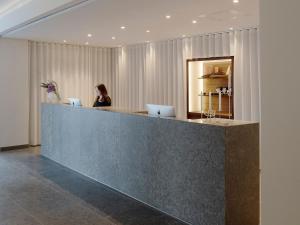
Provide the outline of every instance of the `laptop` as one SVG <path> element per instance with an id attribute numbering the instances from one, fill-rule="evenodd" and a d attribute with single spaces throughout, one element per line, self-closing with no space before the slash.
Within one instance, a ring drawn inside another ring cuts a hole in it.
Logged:
<path id="1" fill-rule="evenodd" d="M 69 102 L 70 105 L 76 107 L 78 107 L 82 106 L 81 101 L 80 99 L 76 98 L 67 98 Z"/>

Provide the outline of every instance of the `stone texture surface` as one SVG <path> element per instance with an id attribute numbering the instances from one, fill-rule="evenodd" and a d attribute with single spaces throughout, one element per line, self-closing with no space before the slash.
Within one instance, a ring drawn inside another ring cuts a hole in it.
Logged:
<path id="1" fill-rule="evenodd" d="M 259 148 L 259 124 L 253 124 L 251 125 L 243 126 L 243 128 L 235 127 L 226 128 L 226 145 L 225 176 L 226 208 L 226 224 L 235 225 L 245 224 L 248 225 L 259 225 L 260 221 L 260 191 Z"/>
<path id="2" fill-rule="evenodd" d="M 75 108 L 67 106 L 43 104 L 42 109 L 42 155 L 51 159 L 145 203 L 184 221 L 191 224 L 212 225 L 220 225 L 225 224 L 226 201 L 225 183 L 225 164 L 227 149 L 231 147 L 226 138 L 231 131 L 229 126 L 203 123 L 197 123 L 185 121 L 150 117 L 134 114 L 101 110 L 93 110 L 86 108 Z M 243 129 L 246 125 L 234 126 L 238 130 Z"/>

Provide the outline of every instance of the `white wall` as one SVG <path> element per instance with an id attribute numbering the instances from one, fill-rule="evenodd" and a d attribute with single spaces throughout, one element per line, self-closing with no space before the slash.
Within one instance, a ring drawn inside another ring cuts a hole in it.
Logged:
<path id="1" fill-rule="evenodd" d="M 261 36 L 261 98 L 262 102 L 261 107 L 261 144 L 262 192 L 262 205 L 261 209 L 262 225 L 300 225 L 300 117 L 300 103 L 299 99 L 300 91 L 300 29 L 299 25 L 300 17 L 299 11 L 300 7 L 300 0 L 290 0 L 286 1 L 278 0 L 260 0 Z"/>
<path id="2" fill-rule="evenodd" d="M 29 77 L 28 72 L 28 42 L 26 41 L 3 39 L 0 38 L 0 147 L 14 146 L 28 144 L 29 103 L 29 90 L 28 81 Z"/>

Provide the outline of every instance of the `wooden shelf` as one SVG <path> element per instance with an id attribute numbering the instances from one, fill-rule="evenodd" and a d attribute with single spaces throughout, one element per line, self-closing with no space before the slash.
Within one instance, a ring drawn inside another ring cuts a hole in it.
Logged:
<path id="1" fill-rule="evenodd" d="M 218 109 L 219 105 L 219 97 L 222 102 L 222 112 L 216 112 L 216 117 L 221 118 L 234 119 L 234 87 L 230 84 L 234 84 L 234 56 L 227 56 L 225 57 L 201 58 L 192 59 L 188 59 L 186 68 L 187 70 L 187 112 L 188 118 L 193 119 L 202 118 L 206 118 L 206 116 L 200 112 L 196 112 L 198 110 L 200 111 L 200 97 L 202 101 L 201 104 L 203 110 L 209 109 L 210 99 L 213 109 Z M 221 87 L 228 88 L 230 85 L 231 92 L 229 96 L 228 93 L 223 93 L 219 94 L 216 90 Z M 209 92 L 211 92 L 212 99 L 209 98 Z"/>
<path id="2" fill-rule="evenodd" d="M 198 77 L 197 79 L 228 79 L 229 76 L 227 75 L 219 75 L 214 74 L 210 75 L 206 75 Z"/>
<path id="3" fill-rule="evenodd" d="M 230 113 L 220 112 L 216 111 L 215 117 L 217 118 L 220 117 L 225 118 L 229 118 L 229 115 L 231 119 L 233 115 L 232 113 L 228 114 Z M 196 111 L 194 112 L 188 112 L 191 114 L 197 114 L 201 115 L 201 112 L 200 111 Z M 203 111 L 202 114 L 204 118 L 206 117 Z"/>
<path id="4" fill-rule="evenodd" d="M 217 93 L 212 93 L 213 98 L 214 97 L 218 97 L 220 95 Z M 201 96 L 206 97 L 210 95 L 208 94 L 204 93 L 206 94 L 201 94 L 203 95 L 199 94 L 198 96 Z M 222 94 L 222 97 L 229 97 L 228 94 Z M 232 98 L 232 95 L 231 96 Z"/>

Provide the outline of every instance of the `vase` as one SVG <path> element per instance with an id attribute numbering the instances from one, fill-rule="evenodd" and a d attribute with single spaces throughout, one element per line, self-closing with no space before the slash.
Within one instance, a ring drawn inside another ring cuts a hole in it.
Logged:
<path id="1" fill-rule="evenodd" d="M 51 103 L 59 103 L 59 98 L 55 92 L 51 92 L 47 94 L 48 101 Z"/>

